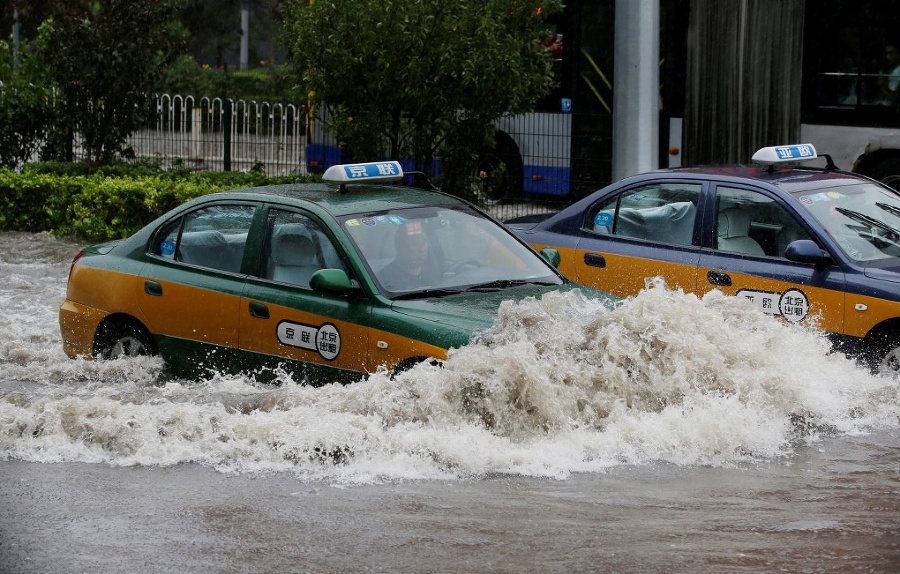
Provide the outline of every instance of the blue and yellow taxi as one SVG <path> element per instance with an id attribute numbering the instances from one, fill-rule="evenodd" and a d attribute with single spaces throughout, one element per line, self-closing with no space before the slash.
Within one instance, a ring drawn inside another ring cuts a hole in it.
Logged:
<path id="1" fill-rule="evenodd" d="M 827 155 L 819 155 L 811 144 L 766 147 L 755 152 L 749 165 L 686 168 L 656 171 L 623 179 L 592 194 L 539 223 L 510 224 L 512 229 L 537 249 L 555 247 L 561 258 L 559 269 L 574 281 L 626 298 L 644 289 L 649 278 L 662 277 L 669 287 L 700 295 L 714 289 L 749 300 L 761 311 L 791 323 L 816 326 L 829 333 L 838 349 L 865 359 L 875 370 L 900 371 L 900 197 L 897 192 L 871 179 L 837 169 Z"/>
<path id="2" fill-rule="evenodd" d="M 129 238 L 84 248 L 73 260 L 59 319 L 65 353 L 71 357 L 106 358 L 159 353 L 172 373 L 191 375 L 208 371 L 256 373 L 263 377 L 279 368 L 297 380 L 312 384 L 355 381 L 382 367 L 395 372 L 421 361 L 446 359 L 447 350 L 470 342 L 477 332 L 492 324 L 501 301 L 538 297 L 550 291 L 578 289 L 593 297 L 604 296 L 569 282 L 552 264 L 559 256 L 551 248 L 539 254 L 494 219 L 470 203 L 441 192 L 397 185 L 405 175 L 397 161 L 331 166 L 320 183 L 257 187 L 216 193 L 197 198 L 164 215 Z"/>

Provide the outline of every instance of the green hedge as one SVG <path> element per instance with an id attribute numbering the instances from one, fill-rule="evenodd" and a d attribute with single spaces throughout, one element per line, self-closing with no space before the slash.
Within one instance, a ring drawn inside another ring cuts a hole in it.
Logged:
<path id="1" fill-rule="evenodd" d="M 190 95 L 201 97 L 221 97 L 236 100 L 254 101 L 274 103 L 295 103 L 306 102 L 306 93 L 297 93 L 287 65 L 272 65 L 244 70 L 227 70 L 198 65 L 190 56 L 183 56 L 167 67 L 154 90 L 159 93 Z"/>
<path id="2" fill-rule="evenodd" d="M 288 176 L 271 178 L 258 173 L 230 172 L 208 172 L 189 174 L 160 172 L 129 176 L 127 167 L 115 176 L 102 172 L 88 176 L 66 167 L 62 169 L 36 165 L 25 169 L 22 174 L 0 167 L 0 231 L 49 231 L 60 237 L 71 237 L 88 242 L 97 242 L 126 237 L 169 210 L 193 198 L 220 190 L 276 183 L 317 180 L 319 176 Z"/>

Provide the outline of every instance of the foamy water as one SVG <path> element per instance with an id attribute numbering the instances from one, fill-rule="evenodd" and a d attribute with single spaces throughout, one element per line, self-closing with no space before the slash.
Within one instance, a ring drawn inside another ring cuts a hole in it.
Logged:
<path id="1" fill-rule="evenodd" d="M 289 472 L 306 479 L 324 479 L 339 483 L 367 483 L 387 480 L 478 477 L 497 473 L 562 478 L 576 472 L 601 472 L 613 466 L 669 462 L 681 465 L 725 466 L 789 456 L 797 444 L 900 426 L 900 387 L 897 380 L 872 376 L 842 355 L 831 353 L 827 342 L 816 332 L 776 322 L 742 301 L 713 293 L 701 299 L 657 285 L 611 309 L 573 293 L 503 304 L 497 323 L 470 346 L 453 350 L 443 366 L 421 365 L 392 380 L 380 372 L 354 385 L 308 388 L 282 374 L 279 386 L 258 384 L 252 379 L 214 374 L 200 381 L 170 380 L 158 359 L 146 358 L 101 362 L 70 360 L 62 353 L 57 321 L 70 259 L 78 247 L 43 234 L 0 234 L 0 447 L 0 460 L 97 462 L 120 466 L 199 463 L 230 472 Z"/>

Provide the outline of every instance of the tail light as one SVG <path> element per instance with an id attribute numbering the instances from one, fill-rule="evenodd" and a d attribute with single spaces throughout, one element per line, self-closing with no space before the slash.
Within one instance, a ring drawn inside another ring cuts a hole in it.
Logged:
<path id="1" fill-rule="evenodd" d="M 80 258 L 84 256 L 86 252 L 83 250 L 76 254 L 71 263 L 68 278 L 68 280 L 70 280 L 74 267 L 79 260 Z"/>

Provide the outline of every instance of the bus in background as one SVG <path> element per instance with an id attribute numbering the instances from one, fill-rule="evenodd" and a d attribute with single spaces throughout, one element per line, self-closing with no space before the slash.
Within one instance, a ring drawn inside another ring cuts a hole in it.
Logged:
<path id="1" fill-rule="evenodd" d="M 900 0 L 835 0 L 825 5 L 819 2 L 805 2 L 801 123 L 801 141 L 812 143 L 820 153 L 828 153 L 839 167 L 872 177 L 900 190 L 900 54 Z"/>
<path id="2" fill-rule="evenodd" d="M 806 2 L 804 9 L 804 35 L 801 88 L 801 141 L 814 144 L 817 150 L 829 154 L 840 168 L 867 175 L 900 190 L 900 54 L 900 0 L 834 0 L 828 3 Z M 555 61 L 558 89 L 538 103 L 536 113 L 500 120 L 493 157 L 487 149 L 481 157 L 488 172 L 502 160 L 513 182 L 500 188 L 503 197 L 557 198 L 571 202 L 612 182 L 612 91 L 615 20 L 615 0 L 567 0 L 565 11 L 549 21 L 563 47 Z M 660 73 L 659 164 L 661 168 L 681 166 L 682 130 L 687 87 L 686 76 L 691 0 L 660 0 Z"/>
<path id="3" fill-rule="evenodd" d="M 612 179 L 612 92 L 615 19 L 615 0 L 566 0 L 564 11 L 548 17 L 548 48 L 553 58 L 553 70 L 556 85 L 551 92 L 537 103 L 533 113 L 502 117 L 497 121 L 493 145 L 480 150 L 475 173 L 482 181 L 488 200 L 527 199 L 569 203 L 610 183 Z M 668 142 L 671 120 L 679 121 L 683 114 L 687 19 L 689 0 L 660 0 L 660 74 L 661 92 L 660 142 Z M 320 173 L 331 165 L 342 163 L 340 151 L 320 115 L 313 120 L 306 152 L 307 170 Z M 668 143 L 660 148 L 661 166 L 669 166 Z"/>
<path id="4" fill-rule="evenodd" d="M 566 0 L 564 11 L 548 18 L 548 49 L 553 54 L 556 88 L 537 103 L 534 113 L 504 117 L 497 121 L 494 145 L 480 151 L 476 175 L 482 178 L 486 196 L 493 200 L 511 199 L 550 200 L 561 204 L 572 202 L 612 182 L 612 90 L 616 0 Z M 879 90 L 893 75 L 900 78 L 900 69 L 891 68 L 885 52 L 900 43 L 900 0 L 834 0 L 826 6 L 819 2 L 805 2 L 801 101 L 801 141 L 813 144 L 819 152 L 829 154 L 840 168 L 862 173 L 900 189 L 900 104 L 895 98 L 892 104 Z M 659 167 L 680 167 L 681 129 L 685 106 L 687 46 L 691 0 L 660 0 L 660 70 Z M 340 152 L 318 118 L 311 128 L 306 154 L 308 171 L 319 172 L 341 161 Z"/>

